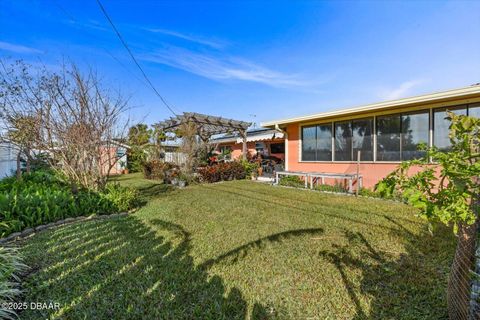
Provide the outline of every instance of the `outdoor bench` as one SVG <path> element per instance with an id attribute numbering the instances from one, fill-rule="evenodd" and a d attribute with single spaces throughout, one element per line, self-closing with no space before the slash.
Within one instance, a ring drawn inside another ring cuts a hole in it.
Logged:
<path id="1" fill-rule="evenodd" d="M 363 179 L 362 175 L 358 175 L 355 173 L 336 173 L 314 172 L 309 172 L 287 171 L 280 171 L 276 173 L 275 180 L 275 184 L 279 183 L 280 176 L 300 176 L 305 177 L 305 188 L 308 188 L 308 184 L 310 184 L 310 189 L 313 189 L 314 183 L 318 185 L 318 179 L 320 179 L 322 184 L 326 183 L 325 182 L 325 178 L 342 179 L 348 181 L 348 191 L 353 194 L 353 181 L 357 181 L 358 185 L 358 188 L 361 188 L 363 184 Z"/>

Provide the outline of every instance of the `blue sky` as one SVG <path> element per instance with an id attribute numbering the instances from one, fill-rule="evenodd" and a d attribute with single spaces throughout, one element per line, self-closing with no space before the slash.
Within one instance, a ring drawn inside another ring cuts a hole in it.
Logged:
<path id="1" fill-rule="evenodd" d="M 368 2 L 326 1 L 139 1 L 119 1 L 103 0 L 103 4 L 153 83 L 176 111 L 193 111 L 257 122 L 354 106 L 362 104 L 469 85 L 480 81 L 480 1 L 461 2 L 379 1 Z M 53 68 L 65 57 L 85 67 L 93 67 L 101 74 L 106 86 L 120 90 L 130 97 L 133 118 L 153 124 L 171 115 L 146 84 L 102 14 L 94 0 L 73 1 L 51 0 L 38 1 L 0 0 L 0 57 L 20 58 L 35 63 L 43 63 Z"/>

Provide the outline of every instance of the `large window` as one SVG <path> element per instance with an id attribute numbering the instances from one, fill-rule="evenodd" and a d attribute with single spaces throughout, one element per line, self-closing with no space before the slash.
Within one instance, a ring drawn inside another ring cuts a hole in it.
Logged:
<path id="1" fill-rule="evenodd" d="M 480 103 L 475 103 L 477 104 L 473 104 L 469 105 L 468 111 L 468 115 L 472 117 L 480 118 Z"/>
<path id="2" fill-rule="evenodd" d="M 449 137 L 449 130 L 450 122 L 447 118 L 447 110 L 454 112 L 456 114 L 463 115 L 467 115 L 467 109 L 465 105 L 461 107 L 454 107 L 438 109 L 434 109 L 434 116 L 433 141 L 434 145 L 440 150 L 447 151 L 449 150 L 451 145 Z"/>
<path id="3" fill-rule="evenodd" d="M 377 152 L 376 161 L 400 161 L 400 134 L 401 118 L 399 114 L 396 115 L 382 116 L 377 117 L 377 122 L 376 126 L 377 134 Z"/>
<path id="4" fill-rule="evenodd" d="M 376 161 L 399 161 L 417 159 L 425 156 L 426 152 L 418 150 L 420 143 L 428 146 L 431 138 L 434 145 L 441 150 L 450 150 L 449 131 L 450 121 L 446 119 L 448 110 L 460 115 L 465 115 L 480 118 L 480 101 L 474 104 L 451 106 L 434 109 L 430 120 L 430 109 L 421 111 L 380 116 L 376 116 Z M 330 124 L 302 127 L 302 161 L 356 161 L 359 150 L 361 155 L 360 161 L 374 161 L 374 126 L 373 117 L 348 121 L 341 121 Z"/>
<path id="5" fill-rule="evenodd" d="M 365 119 L 357 120 L 352 121 L 352 153 L 353 153 L 352 157 L 354 161 L 358 161 L 357 160 L 358 151 L 361 151 L 360 156 L 360 161 L 373 161 L 373 118 L 369 119 Z"/>
<path id="6" fill-rule="evenodd" d="M 308 126 L 302 128 L 302 161 L 332 161 L 332 133 L 331 124 L 322 124 L 324 125 Z"/>
<path id="7" fill-rule="evenodd" d="M 420 143 L 424 143 L 428 145 L 429 137 L 429 111 L 406 114 L 399 114 L 377 117 L 377 161 L 396 161 L 416 159 L 424 156 L 425 152 L 417 150 Z"/>
<path id="8" fill-rule="evenodd" d="M 358 151 L 362 151 L 360 156 L 362 161 L 373 161 L 373 146 L 372 141 L 373 123 L 373 119 L 369 118 L 370 119 L 363 119 L 344 122 L 335 122 L 335 150 L 334 161 L 350 161 L 357 160 Z"/>
<path id="9" fill-rule="evenodd" d="M 429 139 L 429 112 L 423 112 L 421 113 L 407 114 L 403 114 L 401 120 L 402 124 L 401 147 L 401 160 L 408 160 L 417 159 L 425 156 L 426 152 L 424 151 L 419 151 L 418 148 L 419 144 L 423 143 L 428 145 Z"/>
<path id="10" fill-rule="evenodd" d="M 335 148 L 334 161 L 352 161 L 352 137 L 351 122 L 336 122 L 335 125 Z"/>

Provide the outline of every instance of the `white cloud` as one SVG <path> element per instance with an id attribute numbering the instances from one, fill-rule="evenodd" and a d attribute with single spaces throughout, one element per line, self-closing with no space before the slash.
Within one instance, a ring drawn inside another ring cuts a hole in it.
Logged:
<path id="1" fill-rule="evenodd" d="M 407 96 L 412 90 L 414 88 L 425 83 L 426 81 L 422 79 L 415 79 L 413 80 L 406 81 L 402 83 L 398 86 L 398 87 L 385 90 L 381 90 L 383 91 L 380 95 L 382 99 L 391 100 L 393 100 L 401 98 Z"/>
<path id="2" fill-rule="evenodd" d="M 161 34 L 170 36 L 189 41 L 195 43 L 218 49 L 225 47 L 227 43 L 223 41 L 207 39 L 203 37 L 195 36 L 174 31 L 165 29 L 157 28 L 143 28 L 143 29 L 153 33 L 159 33 Z"/>
<path id="3" fill-rule="evenodd" d="M 21 45 L 5 42 L 0 41 L 0 50 L 2 50 L 16 53 L 33 54 L 38 54 L 43 53 L 42 51 L 37 49 Z"/>
<path id="4" fill-rule="evenodd" d="M 241 80 L 261 83 L 276 87 L 299 87 L 308 86 L 313 84 L 298 78 L 299 77 L 294 75 L 288 75 L 253 63 L 244 59 L 233 57 L 216 57 L 216 56 L 193 52 L 188 50 L 176 47 L 168 47 L 170 48 L 159 49 L 147 55 L 142 55 L 141 59 L 152 62 L 166 65 L 192 73 L 203 77 L 215 80 Z"/>

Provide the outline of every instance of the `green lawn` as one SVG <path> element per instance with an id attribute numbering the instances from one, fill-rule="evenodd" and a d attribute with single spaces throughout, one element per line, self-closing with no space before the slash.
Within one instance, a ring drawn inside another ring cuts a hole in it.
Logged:
<path id="1" fill-rule="evenodd" d="M 290 319 L 439 319 L 447 317 L 445 297 L 448 269 L 454 249 L 454 240 L 449 229 L 438 227 L 432 237 L 427 231 L 425 223 L 415 217 L 412 209 L 402 204 L 277 187 L 246 181 L 238 181 L 192 186 L 182 190 L 175 190 L 141 179 L 137 174 L 120 177 L 122 183 L 140 188 L 145 205 L 134 214 L 126 217 L 78 223 L 42 233 L 25 242 L 21 248 L 32 271 L 25 284 L 25 301 L 52 301 L 61 303 L 61 309 L 54 311 L 26 311 L 20 314 L 23 319 L 49 318 L 54 319 L 261 319 L 269 318 Z"/>

